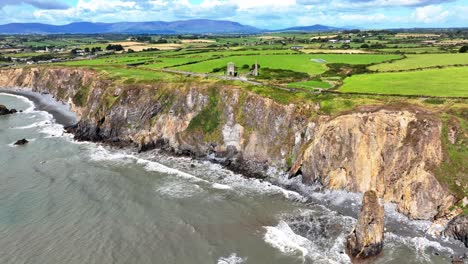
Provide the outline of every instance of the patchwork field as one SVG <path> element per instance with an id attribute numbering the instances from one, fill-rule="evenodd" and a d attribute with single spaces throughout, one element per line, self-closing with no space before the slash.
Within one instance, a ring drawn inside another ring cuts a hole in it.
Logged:
<path id="1" fill-rule="evenodd" d="M 431 54 L 411 55 L 407 55 L 407 58 L 400 60 L 394 61 L 390 63 L 385 63 L 372 66 L 368 68 L 373 71 L 384 71 L 382 72 L 391 71 L 414 70 L 414 69 L 427 68 L 441 66 L 466 65 L 468 65 L 468 53 L 458 53 L 454 54 Z"/>
<path id="2" fill-rule="evenodd" d="M 205 61 L 198 63 L 176 67 L 176 69 L 186 71 L 202 73 L 208 73 L 213 72 L 214 69 L 224 67 L 230 62 L 236 63 L 237 67 L 241 67 L 244 65 L 253 65 L 257 60 L 262 68 L 281 69 L 307 73 L 307 74 L 314 75 L 325 72 L 327 68 L 325 64 L 334 63 L 357 64 L 370 64 L 401 58 L 400 56 L 396 55 L 353 54 L 321 54 L 319 55 L 265 55 L 243 56 L 236 56 L 211 60 Z"/>
<path id="3" fill-rule="evenodd" d="M 418 71 L 390 73 L 365 74 L 352 76 L 344 80 L 344 84 L 339 90 L 342 92 L 365 93 L 384 94 L 415 95 L 437 96 L 444 97 L 468 97 L 468 67 L 452 67 L 443 69 L 433 69 Z"/>
<path id="4" fill-rule="evenodd" d="M 452 32 L 453 36 L 447 37 L 447 33 L 417 32 L 355 32 L 339 32 L 300 34 L 296 33 L 277 33 L 239 36 L 223 35 L 216 36 L 206 35 L 173 35 L 135 36 L 123 35 L 89 36 L 29 36 L 20 38 L 8 36 L 0 40 L 0 44 L 6 46 L 0 56 L 1 65 L 5 67 L 16 64 L 22 64 L 26 67 L 35 64 L 48 64 L 63 67 L 83 67 L 95 69 L 125 80 L 147 81 L 152 80 L 187 78 L 195 73 L 210 74 L 201 79 L 212 81 L 227 81 L 222 78 L 229 62 L 235 63 L 236 71 L 241 77 L 230 82 L 246 85 L 257 84 L 272 88 L 295 88 L 291 93 L 291 98 L 301 93 L 315 96 L 317 89 L 338 89 L 345 92 L 432 96 L 466 96 L 466 78 L 461 77 L 468 73 L 468 54 L 457 53 L 462 45 L 441 46 L 422 43 L 429 38 L 437 38 L 438 42 L 460 43 L 466 39 L 464 33 Z M 109 44 L 119 44 L 124 46 L 125 52 L 106 49 Z M 260 76 L 250 76 L 254 62 L 259 62 Z M 50 52 L 34 52 L 44 46 L 48 46 Z M 328 39 L 338 39 L 332 49 Z M 304 50 L 292 50 L 292 46 L 304 46 Z M 63 47 L 63 52 L 52 52 L 57 47 Z M 103 51 L 94 51 L 96 47 L 100 47 Z M 145 50 L 151 48 L 159 49 L 151 51 Z M 72 52 L 77 49 L 85 52 Z"/>

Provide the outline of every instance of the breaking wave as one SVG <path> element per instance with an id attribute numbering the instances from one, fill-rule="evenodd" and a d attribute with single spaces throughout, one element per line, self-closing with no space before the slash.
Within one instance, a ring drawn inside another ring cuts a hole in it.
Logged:
<path id="1" fill-rule="evenodd" d="M 236 256 L 238 255 L 234 253 L 227 257 L 222 257 L 218 259 L 217 264 L 239 264 L 244 263 L 247 259 L 248 258 L 243 258 Z"/>

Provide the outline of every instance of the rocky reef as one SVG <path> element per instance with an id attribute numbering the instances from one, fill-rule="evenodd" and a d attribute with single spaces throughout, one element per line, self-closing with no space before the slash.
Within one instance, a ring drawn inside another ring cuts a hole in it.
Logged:
<path id="1" fill-rule="evenodd" d="M 372 190 L 364 193 L 362 206 L 357 223 L 354 229 L 347 239 L 347 251 L 351 258 L 360 259 L 364 259 L 376 256 L 381 253 L 383 248 L 384 234 L 384 207 L 379 203 L 379 199 L 376 192 Z"/>
<path id="2" fill-rule="evenodd" d="M 0 116 L 5 115 L 13 114 L 17 112 L 17 110 L 15 109 L 9 109 L 5 106 L 4 105 L 0 105 Z"/>
<path id="3" fill-rule="evenodd" d="M 317 113 L 319 106 L 311 103 L 283 104 L 232 85 L 224 83 L 190 79 L 180 81 L 131 84 L 120 81 L 113 81 L 92 70 L 69 68 L 24 68 L 0 70 L 0 87 L 21 87 L 52 94 L 57 99 L 70 104 L 80 118 L 79 123 L 69 129 L 78 139 L 116 143 L 123 145 L 137 145 L 141 151 L 157 148 L 177 154 L 211 158 L 223 163 L 226 167 L 252 177 L 268 177 L 272 168 L 285 171 L 290 170 L 291 176 L 302 174 L 305 183 L 318 182 L 329 188 L 360 192 L 375 189 L 378 197 L 397 204 L 399 211 L 414 219 L 433 219 L 437 216 L 444 215 L 457 200 L 435 176 L 435 171 L 443 160 L 441 137 L 442 123 L 440 117 L 419 108 L 408 106 L 371 106 L 358 108 L 353 111 L 335 116 L 321 115 Z"/>

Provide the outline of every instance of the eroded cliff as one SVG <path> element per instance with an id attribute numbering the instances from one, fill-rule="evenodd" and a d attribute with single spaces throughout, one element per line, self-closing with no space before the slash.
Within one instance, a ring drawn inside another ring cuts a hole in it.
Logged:
<path id="1" fill-rule="evenodd" d="M 81 119 L 72 130 L 79 139 L 137 144 L 141 150 L 160 148 L 182 154 L 215 157 L 228 167 L 250 176 L 265 177 L 270 168 L 286 170 L 292 167 L 291 176 L 301 171 L 305 182 L 319 182 L 327 187 L 359 192 L 375 189 L 380 197 L 397 204 L 400 211 L 415 219 L 431 219 L 438 215 L 443 215 L 457 200 L 436 178 L 434 172 L 440 165 L 443 159 L 441 140 L 442 123 L 438 116 L 413 107 L 368 107 L 335 117 L 317 115 L 317 106 L 313 104 L 280 104 L 272 100 L 230 85 L 205 81 L 162 82 L 147 84 L 128 84 L 110 80 L 91 70 L 64 68 L 25 68 L 0 71 L 0 87 L 28 87 L 35 91 L 52 93 L 57 99 L 70 103 Z"/>

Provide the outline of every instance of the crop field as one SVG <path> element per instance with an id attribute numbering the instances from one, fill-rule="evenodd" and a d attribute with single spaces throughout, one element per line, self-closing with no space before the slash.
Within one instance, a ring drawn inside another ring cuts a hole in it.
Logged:
<path id="1" fill-rule="evenodd" d="M 139 42 L 129 41 L 125 41 L 123 42 L 115 42 L 111 44 L 116 45 L 122 45 L 127 52 L 130 48 L 131 49 L 138 52 L 138 51 L 142 51 L 146 49 L 150 49 L 169 50 L 173 50 L 181 48 L 183 46 L 180 44 L 169 43 L 165 44 L 147 44 Z"/>
<path id="2" fill-rule="evenodd" d="M 372 66 L 368 68 L 373 71 L 384 71 L 382 72 L 391 71 L 413 70 L 416 69 L 427 68 L 441 66 L 466 65 L 468 65 L 468 53 L 460 53 L 456 54 L 431 54 L 411 55 L 407 55 L 407 58 L 389 63 L 385 63 Z"/>
<path id="3" fill-rule="evenodd" d="M 340 54 L 370 54 L 375 52 L 373 52 L 368 50 L 350 49 L 305 49 L 301 51 L 304 53 L 310 54 L 313 53 L 321 53 Z"/>
<path id="4" fill-rule="evenodd" d="M 238 67 L 242 67 L 244 65 L 253 65 L 257 60 L 261 67 L 265 68 L 291 70 L 291 71 L 302 72 L 312 75 L 323 73 L 327 69 L 326 64 L 333 63 L 358 64 L 371 64 L 401 58 L 400 56 L 396 55 L 353 54 L 322 54 L 318 55 L 265 55 L 243 56 L 236 56 L 211 60 L 205 61 L 198 63 L 176 67 L 176 69 L 186 71 L 202 73 L 208 73 L 213 72 L 213 69 L 224 67 L 230 62 L 235 63 Z"/>
<path id="5" fill-rule="evenodd" d="M 418 34 L 400 33 L 395 36 L 395 37 L 400 38 L 437 38 L 441 36 L 438 34 L 427 34 L 429 33 L 421 34 L 420 33 Z"/>
<path id="6" fill-rule="evenodd" d="M 365 74 L 352 76 L 344 80 L 344 84 L 340 89 L 341 92 L 363 93 L 384 94 L 415 95 L 421 95 L 447 97 L 468 97 L 468 71 L 468 67 L 452 67 L 441 69 L 433 69 L 418 71 L 405 72 L 387 73 Z"/>

